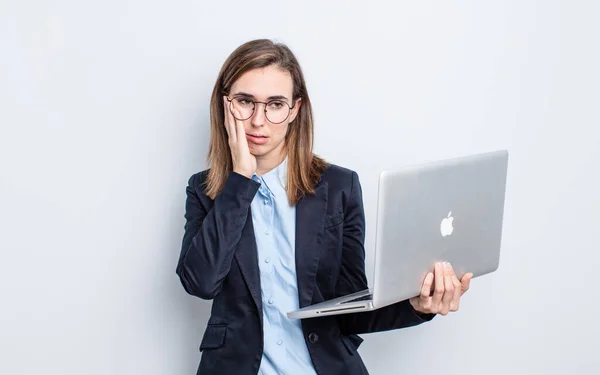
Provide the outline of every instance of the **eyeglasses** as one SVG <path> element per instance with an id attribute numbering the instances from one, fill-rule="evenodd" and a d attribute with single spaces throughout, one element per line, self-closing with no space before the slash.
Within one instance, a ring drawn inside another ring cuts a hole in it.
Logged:
<path id="1" fill-rule="evenodd" d="M 274 124 L 279 124 L 285 121 L 289 116 L 294 106 L 291 106 L 286 102 L 282 100 L 276 99 L 265 102 L 255 101 L 246 97 L 239 96 L 241 97 L 235 97 L 231 99 L 228 96 L 227 99 L 230 104 L 230 111 L 235 118 L 240 121 L 246 120 L 253 116 L 257 104 L 264 104 L 265 106 L 264 112 L 268 121 Z M 242 118 L 237 118 L 232 109 L 236 109 L 241 117 Z"/>

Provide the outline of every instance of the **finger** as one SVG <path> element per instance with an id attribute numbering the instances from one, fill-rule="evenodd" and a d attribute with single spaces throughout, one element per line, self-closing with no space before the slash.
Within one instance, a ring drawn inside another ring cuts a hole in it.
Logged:
<path id="1" fill-rule="evenodd" d="M 455 275 L 452 279 L 452 282 L 454 286 L 454 290 L 453 297 L 450 304 L 450 311 L 458 311 L 460 304 L 460 298 L 462 294 L 461 282 L 460 281 Z"/>
<path id="2" fill-rule="evenodd" d="M 246 137 L 245 129 L 244 126 L 244 122 L 236 119 L 234 117 L 234 121 L 236 134 L 238 146 L 243 150 L 248 150 L 248 143 Z M 238 110 L 234 108 L 233 111 L 235 115 L 235 117 L 239 118 L 241 117 L 241 116 Z"/>
<path id="3" fill-rule="evenodd" d="M 470 287 L 470 283 L 473 277 L 473 274 L 471 273 L 466 273 L 461 279 L 461 295 L 467 292 Z"/>
<path id="4" fill-rule="evenodd" d="M 234 119 L 230 109 L 230 104 L 227 100 L 225 96 L 223 96 L 224 108 L 224 123 L 228 136 L 230 142 L 235 144 L 237 140 L 236 133 L 235 129 L 233 128 L 234 124 Z"/>
<path id="5" fill-rule="evenodd" d="M 431 290 L 433 283 L 434 277 L 433 273 L 429 272 L 426 276 L 423 283 L 421 290 L 420 297 L 420 304 L 423 308 L 428 309 L 431 307 L 431 298 L 430 296 Z"/>
<path id="6" fill-rule="evenodd" d="M 442 315 L 447 314 L 450 310 L 450 306 L 452 299 L 454 295 L 454 285 L 452 279 L 454 275 L 454 271 L 450 263 L 446 262 L 444 264 L 444 294 L 442 298 Z"/>
<path id="7" fill-rule="evenodd" d="M 432 299 L 432 303 L 434 307 L 439 306 L 442 300 L 445 288 L 444 287 L 443 268 L 442 263 L 435 263 L 434 276 L 434 290 Z"/>
<path id="8" fill-rule="evenodd" d="M 430 298 L 431 294 L 431 291 L 434 279 L 434 274 L 431 272 L 429 272 L 424 279 L 421 290 L 421 292 L 420 296 L 423 298 Z"/>

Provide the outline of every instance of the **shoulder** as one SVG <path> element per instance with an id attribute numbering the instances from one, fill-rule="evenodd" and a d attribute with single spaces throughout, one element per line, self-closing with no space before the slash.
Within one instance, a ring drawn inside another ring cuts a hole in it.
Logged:
<path id="1" fill-rule="evenodd" d="M 334 164 L 329 164 L 328 168 L 324 170 L 321 176 L 321 182 L 327 182 L 330 189 L 337 190 L 353 190 L 357 184 L 359 184 L 358 174 L 354 170 Z"/>
<path id="2" fill-rule="evenodd" d="M 323 171 L 319 184 L 322 185 L 326 184 L 328 193 L 328 204 L 338 208 L 331 210 L 334 212 L 342 212 L 347 213 L 349 209 L 357 209 L 362 210 L 362 190 L 358 175 L 354 170 L 330 163 L 328 168 Z"/>
<path id="3" fill-rule="evenodd" d="M 207 179 L 208 174 L 210 169 L 206 169 L 204 170 L 196 173 L 191 176 L 188 180 L 188 185 L 191 187 L 200 187 L 204 185 Z"/>

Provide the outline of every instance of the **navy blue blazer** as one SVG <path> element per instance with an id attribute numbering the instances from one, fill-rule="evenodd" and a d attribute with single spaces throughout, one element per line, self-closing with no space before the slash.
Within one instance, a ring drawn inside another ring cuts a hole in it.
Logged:
<path id="1" fill-rule="evenodd" d="M 258 371 L 263 352 L 262 311 L 259 267 L 250 206 L 260 184 L 234 172 L 230 173 L 221 193 L 213 201 L 204 193 L 204 185 L 208 170 L 190 176 L 186 192 L 185 232 L 180 256 L 176 271 L 185 290 L 192 295 L 213 301 L 211 315 L 200 345 L 202 356 L 197 374 L 205 375 L 222 374 L 256 375 Z M 367 289 L 364 242 L 365 222 L 361 186 L 356 172 L 332 164 L 322 175 L 315 188 L 315 194 L 306 196 L 299 201 L 296 208 L 296 237 L 295 252 L 299 305 L 302 307 Z M 302 321 L 304 337 L 316 372 L 321 375 L 369 374 L 356 350 L 362 341 L 358 334 L 384 331 L 417 325 L 433 318 L 431 314 L 417 314 L 407 300 L 374 311 L 306 319 Z"/>

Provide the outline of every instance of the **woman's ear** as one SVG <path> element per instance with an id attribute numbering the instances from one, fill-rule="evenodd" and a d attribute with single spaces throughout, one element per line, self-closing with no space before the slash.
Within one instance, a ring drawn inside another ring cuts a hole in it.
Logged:
<path id="1" fill-rule="evenodd" d="M 289 121 L 290 123 L 293 122 L 296 117 L 298 113 L 302 103 L 302 99 L 300 98 L 298 98 L 290 115 L 290 119 Z"/>

